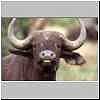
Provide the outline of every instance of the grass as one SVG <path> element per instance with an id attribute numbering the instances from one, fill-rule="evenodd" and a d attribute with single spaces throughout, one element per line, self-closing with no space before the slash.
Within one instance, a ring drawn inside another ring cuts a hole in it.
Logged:
<path id="1" fill-rule="evenodd" d="M 88 81 L 86 80 L 90 81 L 97 80 L 97 67 L 94 65 L 90 67 L 78 66 L 73 66 L 63 63 L 63 61 L 61 61 L 59 69 L 57 73 L 57 80 L 63 81 L 67 80 L 68 81 Z"/>
<path id="2" fill-rule="evenodd" d="M 82 66 L 76 65 L 70 65 L 66 63 L 64 59 L 61 59 L 59 67 L 59 70 L 57 72 L 57 80 L 64 81 L 96 81 L 97 79 L 97 70 L 98 72 L 97 65 L 97 44 L 95 43 L 91 43 L 87 42 L 83 47 L 76 51 L 82 54 L 80 55 L 84 55 L 83 56 L 86 61 L 86 64 L 80 65 Z"/>

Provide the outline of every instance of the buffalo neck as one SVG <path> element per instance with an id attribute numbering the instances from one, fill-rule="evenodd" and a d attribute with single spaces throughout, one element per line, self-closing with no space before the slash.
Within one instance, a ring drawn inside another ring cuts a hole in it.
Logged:
<path id="1" fill-rule="evenodd" d="M 45 67 L 40 65 L 34 61 L 33 64 L 34 62 L 33 67 L 34 68 L 32 74 L 32 79 L 40 81 L 52 81 L 56 80 L 56 72 L 54 68 L 55 66 L 54 65 L 50 66 L 45 66 Z"/>
<path id="2" fill-rule="evenodd" d="M 22 55 L 18 61 L 20 62 L 18 62 L 19 64 L 18 68 L 19 66 L 19 77 L 20 75 L 19 79 L 22 80 L 38 81 L 52 81 L 56 80 L 56 72 L 54 68 L 55 66 L 54 65 L 50 66 L 46 66 L 46 68 L 43 68 L 44 67 L 40 65 L 36 62 L 38 61 L 36 61 L 32 58 L 28 57 L 24 57 Z M 51 68 L 49 69 L 45 69 L 47 68 Z"/>
<path id="3" fill-rule="evenodd" d="M 34 59 L 30 57 L 26 57 L 18 55 L 12 55 L 10 60 L 11 61 L 6 64 L 6 62 L 5 62 L 7 70 L 5 77 L 6 80 L 15 80 L 22 81 L 20 80 L 25 81 L 30 81 L 28 80 L 33 81 L 52 81 L 56 80 L 56 72 L 54 68 L 56 66 L 52 65 L 53 66 L 46 66 L 47 68 L 43 68 L 43 66 L 39 65 Z M 50 68 L 48 69 L 47 69 L 48 67 Z"/>

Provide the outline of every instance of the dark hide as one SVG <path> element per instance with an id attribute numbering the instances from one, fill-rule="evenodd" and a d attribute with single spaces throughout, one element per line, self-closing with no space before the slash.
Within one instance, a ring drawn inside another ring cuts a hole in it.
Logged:
<path id="1" fill-rule="evenodd" d="M 10 56 L 6 58 L 6 57 L 4 58 L 3 65 L 3 80 L 35 80 L 44 81 L 42 80 L 51 81 L 56 80 L 56 71 L 58 67 L 59 57 L 60 59 L 61 45 L 61 41 L 59 37 L 59 36 L 54 33 L 51 33 L 51 34 L 48 32 L 43 33 L 39 32 L 41 33 L 37 35 L 31 45 L 32 45 L 31 48 L 24 50 L 14 49 L 10 49 L 10 52 L 14 54 Z M 40 64 L 40 60 L 41 60 L 39 56 L 39 53 L 44 50 L 50 50 L 54 52 L 55 52 L 56 56 L 56 57 L 52 63 L 47 65 Z M 46 36 L 43 35 L 46 34 Z M 45 39 L 48 38 L 47 40 Z"/>
<path id="2" fill-rule="evenodd" d="M 36 66 L 40 66 L 34 63 L 33 65 L 33 59 L 31 57 L 27 57 L 18 55 L 14 55 L 12 54 L 10 55 L 3 60 L 4 63 L 3 64 L 4 68 L 3 66 L 4 69 L 3 70 L 2 80 L 7 80 L 5 81 L 9 80 L 7 81 L 12 80 L 23 80 L 21 81 L 31 80 L 32 82 L 32 80 L 36 81 L 34 80 L 42 81 L 46 80 L 47 81 L 56 80 L 56 70 L 58 69 L 54 70 L 49 70 L 49 73 L 48 70 L 43 70 L 42 71 L 41 66 L 40 69 L 34 67 Z M 82 56 L 77 53 L 71 52 L 68 51 L 68 52 L 63 51 L 62 56 L 61 54 L 62 59 L 63 57 L 67 63 L 75 65 L 80 65 L 85 63 L 86 62 Z M 60 67 L 57 64 L 56 68 Z M 54 66 L 50 66 L 48 67 L 52 67 Z M 26 53 L 25 54 L 26 56 Z"/>
<path id="3" fill-rule="evenodd" d="M 29 49 L 24 50 L 14 49 L 13 49 L 9 51 L 14 54 L 8 55 L 10 56 L 4 58 L 2 63 L 3 69 L 2 69 L 3 71 L 2 80 L 7 80 L 12 81 L 10 80 L 20 81 L 20 80 L 24 81 L 28 80 L 32 80 L 37 81 L 35 80 L 42 81 L 52 81 L 56 80 L 56 72 L 59 66 L 59 61 L 61 57 L 65 59 L 68 63 L 72 64 L 76 64 L 79 65 L 84 63 L 86 61 L 83 58 L 83 57 L 76 53 L 74 53 L 71 51 L 65 50 L 62 46 L 62 41 L 58 34 L 56 34 L 56 32 L 41 32 L 35 35 L 38 35 L 33 38 L 33 40 Z M 41 60 L 39 56 L 39 53 L 45 50 L 50 50 L 54 52 L 56 56 L 57 57 L 53 59 L 53 62 L 51 59 L 51 63 L 41 63 Z M 74 60 L 74 63 L 71 63 L 72 60 Z"/>
<path id="4" fill-rule="evenodd" d="M 8 56 L 10 57 L 5 58 L 3 62 L 4 62 L 3 65 L 4 66 L 3 69 L 4 67 L 3 71 L 4 75 L 3 73 L 3 80 L 9 80 L 7 81 L 12 80 L 16 80 L 14 81 L 18 80 L 16 81 L 21 80 L 25 81 L 28 80 L 35 80 L 33 81 L 37 80 L 41 81 L 46 80 L 46 81 L 55 80 L 56 76 L 55 74 L 56 74 L 55 70 L 49 70 L 47 73 L 46 70 L 38 69 L 40 66 L 35 63 L 31 57 L 27 57 L 18 55 L 14 55 L 12 54 L 10 55 Z M 35 67 L 38 66 L 38 68 Z"/>

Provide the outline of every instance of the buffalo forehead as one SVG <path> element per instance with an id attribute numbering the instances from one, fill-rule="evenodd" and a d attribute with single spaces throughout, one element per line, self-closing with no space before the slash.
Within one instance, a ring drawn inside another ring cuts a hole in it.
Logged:
<path id="1" fill-rule="evenodd" d="M 45 40 L 46 41 L 51 40 L 56 41 L 54 40 L 58 40 L 59 36 L 57 32 L 51 31 L 45 31 L 47 32 L 43 31 L 45 32 L 40 32 L 36 33 L 36 36 L 35 37 L 37 41 Z"/>

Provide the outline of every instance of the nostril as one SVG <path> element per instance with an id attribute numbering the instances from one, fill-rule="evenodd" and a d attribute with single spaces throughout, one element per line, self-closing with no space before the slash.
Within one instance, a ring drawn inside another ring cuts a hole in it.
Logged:
<path id="1" fill-rule="evenodd" d="M 42 53 L 42 56 L 45 56 L 45 53 Z"/>
<path id="2" fill-rule="evenodd" d="M 56 58 L 56 54 L 52 51 L 48 50 L 43 50 L 45 51 L 41 51 L 39 55 L 40 58 L 45 59 L 55 59 Z"/>
<path id="3" fill-rule="evenodd" d="M 52 56 L 55 54 L 51 53 L 51 57 Z"/>

